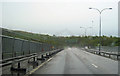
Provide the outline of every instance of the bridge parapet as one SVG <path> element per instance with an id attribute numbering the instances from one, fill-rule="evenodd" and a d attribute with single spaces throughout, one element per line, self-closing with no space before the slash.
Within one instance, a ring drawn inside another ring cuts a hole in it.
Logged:
<path id="1" fill-rule="evenodd" d="M 5 67 L 10 65 L 10 70 L 13 71 L 22 71 L 26 72 L 26 69 L 28 68 L 24 68 L 20 66 L 23 65 L 27 65 L 22 63 L 22 62 L 27 61 L 28 64 L 32 64 L 37 66 L 39 65 L 38 62 L 40 61 L 44 61 L 46 60 L 55 54 L 61 51 L 63 49 L 57 48 L 59 47 L 51 48 L 52 45 L 53 47 L 53 45 L 45 43 L 41 43 L 33 41 L 26 40 L 12 37 L 0 35 L 0 38 L 2 38 L 2 43 L 1 41 L 2 47 L 2 60 L 0 60 L 0 68 Z M 40 60 L 41 57 L 44 60 Z M 18 65 L 17 66 L 17 67 L 14 66 Z"/>

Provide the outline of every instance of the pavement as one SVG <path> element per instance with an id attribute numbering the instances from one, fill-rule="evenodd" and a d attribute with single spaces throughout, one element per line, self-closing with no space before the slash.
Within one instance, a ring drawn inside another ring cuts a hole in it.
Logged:
<path id="1" fill-rule="evenodd" d="M 52 57 L 50 61 L 43 65 L 42 67 L 38 68 L 37 69 L 33 74 L 118 74 L 118 61 L 117 61 L 107 58 L 93 54 L 90 53 L 83 50 L 82 49 L 73 47 L 74 48 L 67 48 L 57 54 L 53 57 Z"/>

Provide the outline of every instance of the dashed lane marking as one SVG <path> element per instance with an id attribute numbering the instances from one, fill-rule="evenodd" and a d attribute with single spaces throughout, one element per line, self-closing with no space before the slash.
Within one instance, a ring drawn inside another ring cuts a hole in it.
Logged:
<path id="1" fill-rule="evenodd" d="M 97 68 L 99 67 L 94 64 L 91 64 L 96 68 Z"/>

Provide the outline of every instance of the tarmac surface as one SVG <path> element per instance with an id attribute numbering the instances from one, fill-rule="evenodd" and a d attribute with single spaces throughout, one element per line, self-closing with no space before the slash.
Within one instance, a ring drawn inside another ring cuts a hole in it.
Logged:
<path id="1" fill-rule="evenodd" d="M 81 49 L 77 48 L 73 47 L 75 48 L 67 48 L 57 54 L 53 57 L 52 57 L 51 61 L 47 62 L 46 64 L 36 70 L 33 74 L 118 74 L 118 61 L 117 61 L 107 58 L 93 54 L 92 54 Z"/>

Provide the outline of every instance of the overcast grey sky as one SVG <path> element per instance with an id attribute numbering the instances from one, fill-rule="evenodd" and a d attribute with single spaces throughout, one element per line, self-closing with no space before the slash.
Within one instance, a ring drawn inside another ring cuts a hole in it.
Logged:
<path id="1" fill-rule="evenodd" d="M 98 35 L 99 25 L 99 13 L 95 10 L 90 10 L 87 8 L 92 7 L 97 8 L 101 10 L 101 9 L 111 7 L 114 9 L 112 10 L 107 10 L 102 13 L 102 35 L 104 35 L 111 36 L 109 35 L 117 36 L 118 34 L 118 1 L 120 0 L 5 0 L 0 3 L 0 15 L 0 26 L 11 29 L 27 31 L 31 31 L 37 33 L 47 34 L 51 35 L 55 34 L 56 35 L 62 35 L 66 36 L 73 35 L 84 35 L 84 29 L 80 28 L 81 27 L 93 27 L 92 29 L 88 29 L 87 31 L 87 35 Z M 92 22 L 93 20 L 93 24 Z"/>

